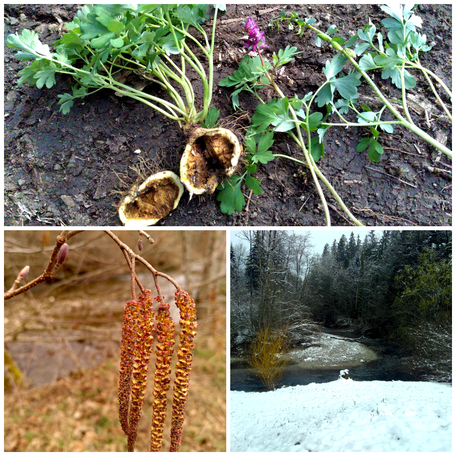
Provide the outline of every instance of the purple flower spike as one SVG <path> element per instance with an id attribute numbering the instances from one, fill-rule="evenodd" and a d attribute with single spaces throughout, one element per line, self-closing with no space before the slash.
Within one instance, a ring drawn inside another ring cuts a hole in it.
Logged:
<path id="1" fill-rule="evenodd" d="M 252 48 L 253 51 L 258 51 L 261 49 L 265 49 L 269 47 L 265 44 L 264 31 L 260 31 L 258 26 L 256 22 L 255 22 L 251 16 L 246 20 L 245 28 L 249 33 L 249 37 L 247 41 L 243 46 L 247 48 Z"/>

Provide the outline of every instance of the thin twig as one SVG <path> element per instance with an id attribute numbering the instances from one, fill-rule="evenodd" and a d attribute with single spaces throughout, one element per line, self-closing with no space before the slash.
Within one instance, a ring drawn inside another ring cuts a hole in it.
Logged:
<path id="1" fill-rule="evenodd" d="M 409 183 L 387 173 L 381 170 L 373 168 L 366 166 L 364 166 L 365 168 L 373 171 L 378 172 L 398 181 L 413 188 L 417 188 L 417 186 L 413 184 Z"/>
<path id="2" fill-rule="evenodd" d="M 45 270 L 42 274 L 28 283 L 14 290 L 10 290 L 4 294 L 4 299 L 6 300 L 11 298 L 26 291 L 43 282 L 53 277 L 56 272 L 57 272 L 58 268 L 56 268 L 57 262 L 57 258 L 61 248 L 70 238 L 84 230 L 63 230 L 59 236 L 57 236 L 56 241 L 51 257 Z"/>

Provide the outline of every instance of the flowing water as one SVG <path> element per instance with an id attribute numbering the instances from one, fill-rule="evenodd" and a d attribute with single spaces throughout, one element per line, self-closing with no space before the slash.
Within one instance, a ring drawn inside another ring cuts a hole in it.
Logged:
<path id="1" fill-rule="evenodd" d="M 422 379 L 406 371 L 401 361 L 401 357 L 394 353 L 392 346 L 385 344 L 383 340 L 362 338 L 351 343 L 360 343 L 374 350 L 378 356 L 377 360 L 370 362 L 362 363 L 358 366 L 349 368 L 349 377 L 356 381 L 388 380 L 417 381 Z M 344 366 L 342 365 L 330 368 L 317 368 L 307 369 L 292 363 L 285 368 L 284 375 L 278 387 L 284 386 L 307 385 L 311 383 L 323 383 L 338 380 L 340 371 Z M 260 379 L 248 366 L 245 362 L 231 363 L 230 389 L 234 391 L 266 391 Z M 343 331 L 325 330 L 324 333 L 349 338 L 359 338 L 359 336 Z"/>

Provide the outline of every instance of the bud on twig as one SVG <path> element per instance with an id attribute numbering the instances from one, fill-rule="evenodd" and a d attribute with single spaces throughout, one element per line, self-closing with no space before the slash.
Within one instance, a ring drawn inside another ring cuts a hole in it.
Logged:
<path id="1" fill-rule="evenodd" d="M 28 265 L 24 267 L 19 274 L 18 277 L 20 280 L 26 277 L 29 272 L 30 268 Z"/>
<path id="2" fill-rule="evenodd" d="M 67 257 L 69 251 L 69 247 L 68 244 L 64 243 L 61 248 L 58 254 L 57 260 L 57 264 L 59 264 L 60 265 L 64 263 Z"/>
<path id="3" fill-rule="evenodd" d="M 140 238 L 138 241 L 138 247 L 139 251 L 142 251 L 143 250 L 143 246 L 142 241 Z"/>

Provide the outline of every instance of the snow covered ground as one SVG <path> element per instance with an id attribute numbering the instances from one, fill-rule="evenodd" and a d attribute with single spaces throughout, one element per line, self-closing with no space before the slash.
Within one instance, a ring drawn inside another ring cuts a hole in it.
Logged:
<path id="1" fill-rule="evenodd" d="M 354 367 L 362 363 L 376 360 L 378 357 L 374 351 L 361 343 L 337 336 L 323 333 L 317 333 L 314 337 L 313 342 L 306 348 L 306 344 L 302 344 L 304 347 L 298 347 L 289 351 L 286 356 L 302 367 L 307 369 L 318 368 L 318 369 L 332 367 Z"/>
<path id="2" fill-rule="evenodd" d="M 357 451 L 382 452 L 413 451 L 443 451 L 448 452 L 452 450 L 452 387 L 448 384 L 421 382 L 356 382 L 352 380 L 340 379 L 334 382 L 282 388 L 275 391 L 262 393 L 230 392 L 230 452 L 263 452 L 313 451 L 326 452 Z"/>

